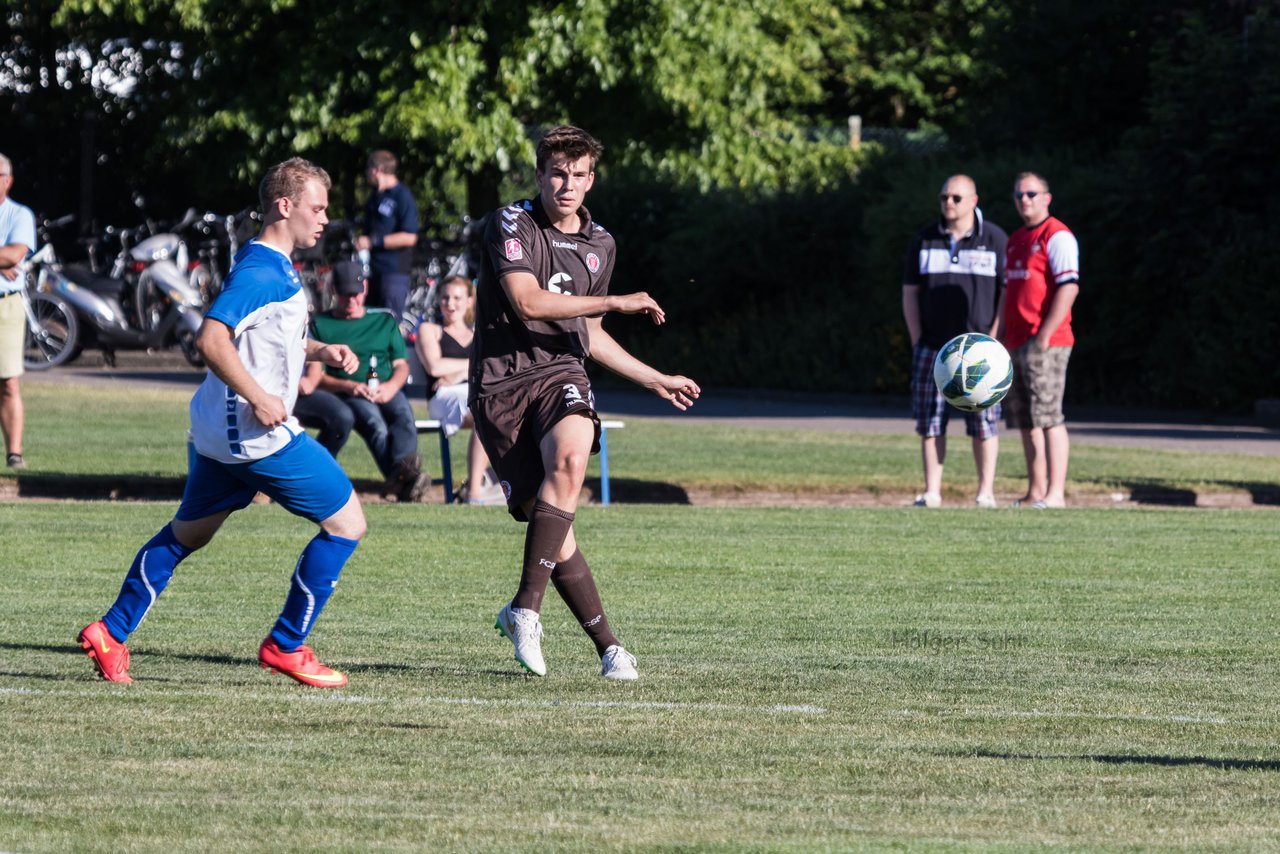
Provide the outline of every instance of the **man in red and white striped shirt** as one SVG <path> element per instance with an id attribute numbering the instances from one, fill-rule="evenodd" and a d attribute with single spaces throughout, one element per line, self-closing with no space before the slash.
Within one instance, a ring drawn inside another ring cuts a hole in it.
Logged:
<path id="1" fill-rule="evenodd" d="M 1075 340 L 1071 322 L 1071 309 L 1079 290 L 1079 246 L 1069 227 L 1048 213 L 1052 198 L 1047 181 L 1037 173 L 1023 172 L 1016 177 L 1013 202 L 1025 225 L 1010 235 L 1006 250 L 1006 297 L 1003 324 L 1003 340 L 1014 359 L 1014 383 L 1004 403 L 1008 425 L 1021 431 L 1028 472 L 1028 490 L 1014 506 L 1063 507 L 1070 442 L 1062 409 L 1068 360 Z"/>

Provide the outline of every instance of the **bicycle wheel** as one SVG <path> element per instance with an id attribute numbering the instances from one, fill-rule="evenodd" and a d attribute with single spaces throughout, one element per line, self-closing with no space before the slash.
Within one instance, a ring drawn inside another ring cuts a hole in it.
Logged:
<path id="1" fill-rule="evenodd" d="M 45 370 L 69 362 L 80 353 L 78 319 L 74 311 L 62 300 L 45 293 L 34 292 L 27 295 L 27 325 L 24 346 L 24 367 L 33 371 Z"/>

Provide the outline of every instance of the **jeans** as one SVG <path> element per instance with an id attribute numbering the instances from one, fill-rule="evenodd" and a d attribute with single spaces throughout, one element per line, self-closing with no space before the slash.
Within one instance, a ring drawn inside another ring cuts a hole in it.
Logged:
<path id="1" fill-rule="evenodd" d="M 406 273 L 384 273 L 373 269 L 370 274 L 367 306 L 375 308 L 387 308 L 399 324 L 402 317 L 409 295 L 410 285 L 410 275 Z"/>
<path id="2" fill-rule="evenodd" d="M 402 389 L 386 404 L 377 404 L 360 397 L 339 396 L 339 399 L 347 405 L 354 417 L 354 428 L 365 441 L 384 477 L 390 477 L 395 470 L 397 462 L 407 457 L 417 456 L 418 442 L 413 410 Z"/>
<path id="3" fill-rule="evenodd" d="M 330 392 L 317 389 L 312 394 L 299 396 L 294 406 L 294 414 L 303 426 L 318 429 L 317 441 L 335 458 L 347 441 L 355 423 L 354 413 L 343 398 Z"/>

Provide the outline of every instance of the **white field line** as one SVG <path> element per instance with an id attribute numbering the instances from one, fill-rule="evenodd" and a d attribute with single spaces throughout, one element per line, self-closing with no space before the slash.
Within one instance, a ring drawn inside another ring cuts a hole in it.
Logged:
<path id="1" fill-rule="evenodd" d="M 410 705 L 429 706 L 435 705 L 476 706 L 503 708 L 561 708 L 663 710 L 690 712 L 728 712 L 735 713 L 823 715 L 828 709 L 810 704 L 756 706 L 746 705 L 644 701 L 496 699 L 468 697 L 427 697 L 403 699 L 350 694 L 339 691 L 307 692 L 265 695 L 259 692 L 239 694 L 242 698 L 255 700 L 345 703 L 382 703 L 393 702 L 400 706 Z M 0 695 L 39 695 L 112 698 L 125 696 L 129 689 L 115 690 L 102 686 L 107 691 L 81 690 L 54 690 L 0 687 Z M 179 694 L 225 698 L 226 691 L 184 689 L 177 692 L 166 691 L 165 695 Z"/>
<path id="2" fill-rule="evenodd" d="M 555 708 L 653 710 L 695 713 L 724 713 L 782 715 L 823 715 L 832 711 L 825 707 L 809 704 L 742 705 L 731 704 L 612 700 L 506 699 L 467 697 L 423 697 L 406 700 L 346 693 L 341 691 L 299 691 L 295 693 L 243 693 L 241 697 L 265 702 L 274 701 L 324 702 L 357 704 L 394 702 L 398 705 L 439 706 L 472 706 L 502 708 Z M 1063 719 L 1211 725 L 1230 725 L 1230 720 L 1219 716 L 1184 715 L 1160 715 L 1137 713 L 1101 713 L 1097 712 L 1001 709 L 951 709 L 931 711 L 914 709 L 884 711 L 884 717 L 915 718 L 976 718 L 1000 720 L 1023 719 Z M 114 690 L 105 684 L 101 690 L 90 689 L 55 691 L 35 688 L 0 687 L 0 695 L 46 695 L 107 698 L 126 696 L 128 689 Z M 182 689 L 180 694 L 224 698 L 226 691 Z"/>
<path id="3" fill-rule="evenodd" d="M 1008 719 L 1058 719 L 1103 720 L 1166 723 L 1180 723 L 1226 725 L 1230 723 L 1226 718 L 1214 716 L 1176 715 L 1158 715 L 1135 713 L 1102 713 L 1078 711 L 1017 710 L 1007 709 L 990 709 L 976 710 L 964 709 L 929 711 L 902 709 L 896 715 L 905 718 L 959 718 Z"/>

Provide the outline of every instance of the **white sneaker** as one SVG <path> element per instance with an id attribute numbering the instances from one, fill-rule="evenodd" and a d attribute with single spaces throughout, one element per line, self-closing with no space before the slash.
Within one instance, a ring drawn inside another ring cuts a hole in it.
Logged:
<path id="1" fill-rule="evenodd" d="M 976 496 L 975 503 L 978 508 L 993 509 L 997 507 L 996 501 L 993 495 L 989 494 L 980 494 Z"/>
<path id="2" fill-rule="evenodd" d="M 513 609 L 509 603 L 498 612 L 495 628 L 505 637 L 513 642 L 515 659 L 529 672 L 538 676 L 545 676 L 546 668 L 540 647 L 540 642 L 543 632 L 538 613 L 525 609 Z"/>
<path id="3" fill-rule="evenodd" d="M 919 507 L 937 508 L 941 506 L 942 500 L 939 493 L 926 493 L 917 494 L 912 506 Z"/>
<path id="4" fill-rule="evenodd" d="M 603 678 L 621 681 L 632 681 L 638 679 L 638 672 L 636 668 L 636 658 L 619 645 L 611 645 L 606 650 L 601 659 L 601 674 Z"/>

